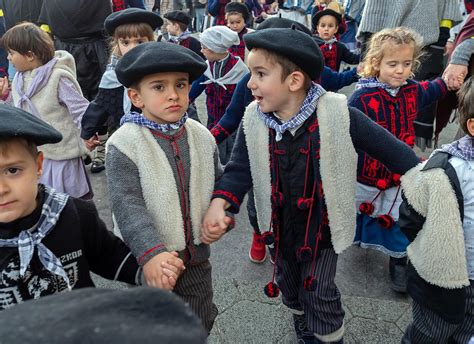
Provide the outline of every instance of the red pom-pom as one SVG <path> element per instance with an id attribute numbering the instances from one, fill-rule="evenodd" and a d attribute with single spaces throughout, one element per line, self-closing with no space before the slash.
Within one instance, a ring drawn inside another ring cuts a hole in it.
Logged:
<path id="1" fill-rule="evenodd" d="M 269 282 L 264 288 L 264 293 L 265 293 L 267 297 L 274 298 L 278 297 L 280 292 L 280 290 L 276 283 L 272 282 Z"/>
<path id="2" fill-rule="evenodd" d="M 392 180 L 394 184 L 398 186 L 399 184 L 400 186 L 400 181 L 401 175 L 399 174 L 392 174 Z"/>
<path id="3" fill-rule="evenodd" d="M 302 246 L 297 249 L 296 254 L 297 260 L 300 262 L 307 262 L 311 260 L 312 256 L 312 251 L 311 247 L 307 246 Z"/>
<path id="4" fill-rule="evenodd" d="M 411 147 L 413 147 L 415 143 L 415 136 L 409 135 L 405 138 L 404 142 Z"/>
<path id="5" fill-rule="evenodd" d="M 360 204 L 359 209 L 360 213 L 365 214 L 370 216 L 373 212 L 374 210 L 374 206 L 372 203 L 366 202 L 364 202 Z"/>
<path id="6" fill-rule="evenodd" d="M 312 198 L 308 198 L 300 197 L 297 202 L 297 207 L 301 210 L 306 210 L 310 207 L 313 200 Z"/>
<path id="7" fill-rule="evenodd" d="M 265 245 L 271 245 L 275 242 L 273 233 L 271 231 L 267 231 L 263 233 L 262 234 L 262 239 Z"/>
<path id="8" fill-rule="evenodd" d="M 387 214 L 383 215 L 380 215 L 377 219 L 377 221 L 380 226 L 380 227 L 388 229 L 392 227 L 394 223 L 394 221 L 393 217 Z"/>
<path id="9" fill-rule="evenodd" d="M 280 192 L 274 192 L 272 196 L 272 200 L 275 206 L 280 207 L 283 205 L 283 194 Z"/>
<path id="10" fill-rule="evenodd" d="M 305 278 L 303 284 L 305 290 L 310 291 L 315 291 L 317 286 L 316 280 L 314 276 L 309 276 Z"/>
<path id="11" fill-rule="evenodd" d="M 380 190 L 386 190 L 389 186 L 389 184 L 387 180 L 383 179 L 378 179 L 376 182 L 376 187 Z"/>

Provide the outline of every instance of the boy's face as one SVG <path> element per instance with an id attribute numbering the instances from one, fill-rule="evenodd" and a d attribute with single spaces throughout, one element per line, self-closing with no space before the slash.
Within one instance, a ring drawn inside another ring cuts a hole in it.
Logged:
<path id="1" fill-rule="evenodd" d="M 383 48 L 383 56 L 379 64 L 376 68 L 379 74 L 378 77 L 379 81 L 387 84 L 394 88 L 400 87 L 411 75 L 413 66 L 414 48 L 412 44 L 402 44 L 398 45 L 388 42 Z"/>
<path id="2" fill-rule="evenodd" d="M 24 143 L 19 140 L 12 140 L 7 143 L 0 153 L 0 223 L 8 223 L 31 214 L 36 207 L 37 203 L 36 199 L 38 191 L 38 180 L 42 172 L 43 155 L 40 151 L 36 158 L 29 152 Z"/>
<path id="3" fill-rule="evenodd" d="M 226 54 L 227 53 L 217 53 L 209 49 L 203 45 L 201 43 L 201 51 L 204 56 L 208 61 L 212 62 L 221 60 Z"/>
<path id="4" fill-rule="evenodd" d="M 24 55 L 14 50 L 9 49 L 7 57 L 8 61 L 14 66 L 17 71 L 22 72 L 32 70 L 36 68 L 40 65 L 39 60 L 35 57 L 33 53 L 25 54 Z"/>
<path id="5" fill-rule="evenodd" d="M 128 88 L 128 94 L 133 104 L 142 110 L 144 117 L 159 124 L 172 123 L 179 121 L 187 110 L 189 105 L 189 98 L 188 94 L 190 89 L 188 73 L 176 72 L 168 72 L 164 73 L 157 73 L 146 76 L 140 81 L 138 89 Z"/>
<path id="6" fill-rule="evenodd" d="M 318 35 L 324 40 L 329 40 L 334 37 L 338 30 L 338 26 L 337 21 L 335 17 L 331 15 L 323 15 L 318 22 L 317 29 Z"/>
<path id="7" fill-rule="evenodd" d="M 243 16 L 240 14 L 231 14 L 226 16 L 227 20 L 227 26 L 233 31 L 239 33 L 243 30 L 245 26 L 245 22 Z"/>
<path id="8" fill-rule="evenodd" d="M 145 43 L 149 41 L 147 37 L 136 36 L 136 37 L 119 38 L 118 41 L 118 45 L 121 55 L 122 57 L 132 49 L 138 45 Z"/>
<path id="9" fill-rule="evenodd" d="M 166 28 L 166 29 L 170 35 L 174 36 L 178 36 L 180 33 L 180 28 L 177 22 L 168 21 Z"/>
<path id="10" fill-rule="evenodd" d="M 262 50 L 254 49 L 248 54 L 248 65 L 251 72 L 251 77 L 247 85 L 247 86 L 252 92 L 262 112 L 268 113 L 271 112 L 279 113 L 285 110 L 287 106 L 290 93 L 288 81 L 289 77 L 282 81 L 282 67 L 278 64 L 271 61 Z"/>

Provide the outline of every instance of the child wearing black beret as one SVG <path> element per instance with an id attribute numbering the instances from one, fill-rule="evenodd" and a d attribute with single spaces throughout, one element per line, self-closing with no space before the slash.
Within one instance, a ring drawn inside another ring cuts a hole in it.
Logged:
<path id="1" fill-rule="evenodd" d="M 343 321 L 344 315 L 339 292 L 334 281 L 338 254 L 352 244 L 355 232 L 355 203 L 357 150 L 365 151 L 372 156 L 382 160 L 393 171 L 404 173 L 419 161 L 410 148 L 355 109 L 348 108 L 345 96 L 326 91 L 311 80 L 317 80 L 323 67 L 322 54 L 312 37 L 297 30 L 273 28 L 249 33 L 244 39 L 249 50 L 248 63 L 251 73 L 248 85 L 255 99 L 247 108 L 237 136 L 233 153 L 213 194 L 213 200 L 203 222 L 202 242 L 213 243 L 226 233 L 227 227 L 224 221 L 226 210 L 237 213 L 245 195 L 253 186 L 258 223 L 265 241 L 275 247 L 275 262 L 274 279 L 263 288 L 268 297 L 277 297 L 282 291 L 282 301 L 292 312 L 298 340 L 309 343 L 342 343 L 344 331 Z"/>
<path id="2" fill-rule="evenodd" d="M 191 33 L 188 29 L 192 19 L 187 12 L 183 11 L 175 10 L 177 11 L 172 11 L 165 14 L 164 17 L 168 22 L 166 29 L 169 35 L 168 42 L 178 44 L 190 49 L 200 56 L 204 59 L 204 57 L 201 51 L 201 46 L 199 40 L 191 36 Z"/>
<path id="3" fill-rule="evenodd" d="M 113 214 L 119 231 L 138 259 L 138 263 L 143 267 L 145 279 L 148 285 L 172 290 L 184 299 L 201 319 L 206 330 L 210 331 L 218 311 L 213 302 L 213 295 L 209 246 L 201 242 L 201 221 L 209 204 L 216 180 L 221 174 L 218 154 L 214 138 L 205 127 L 187 116 L 190 83 L 201 75 L 206 69 L 206 63 L 191 50 L 175 44 L 160 42 L 143 44 L 133 49 L 118 62 L 116 69 L 118 80 L 128 89 L 127 93 L 135 107 L 141 109 L 142 114 L 131 112 L 122 118 L 120 127 L 110 138 L 107 144 L 107 178 Z M 170 285 L 164 278 L 163 264 L 173 264 L 180 275 L 175 285 Z"/>
<path id="4" fill-rule="evenodd" d="M 254 31 L 247 29 L 246 24 L 250 17 L 250 13 L 245 3 L 231 2 L 225 6 L 225 16 L 228 27 L 239 35 L 240 44 L 231 46 L 228 50 L 232 55 L 240 57 L 244 62 L 246 54 L 245 43 L 243 39 L 243 36 L 248 33 Z"/>
<path id="5" fill-rule="evenodd" d="M 341 62 L 344 62 L 348 64 L 359 64 L 360 56 L 351 52 L 344 44 L 338 41 L 337 36 L 338 31 L 342 22 L 342 15 L 334 10 L 329 8 L 323 10 L 315 13 L 312 18 L 312 24 L 315 29 L 316 36 L 315 37 L 324 57 L 324 61 L 325 65 L 335 71 L 339 71 Z"/>
<path id="6" fill-rule="evenodd" d="M 91 168 L 91 173 L 99 173 L 105 169 L 105 146 L 109 133 L 117 129 L 121 118 L 124 114 L 129 112 L 132 106 L 123 86 L 117 79 L 115 72 L 115 67 L 119 59 L 126 54 L 129 50 L 142 43 L 156 40 L 154 30 L 162 26 L 163 20 L 156 14 L 139 8 L 131 8 L 110 14 L 105 21 L 105 29 L 112 39 L 110 44 L 111 56 L 110 62 L 107 66 L 100 83 L 98 93 L 94 100 L 90 103 L 82 119 L 82 125 L 81 136 L 89 150 L 94 150 Z"/>
<path id="7" fill-rule="evenodd" d="M 100 218 L 93 203 L 75 198 L 38 183 L 43 170 L 43 153 L 39 149 L 47 144 L 54 144 L 61 141 L 62 135 L 52 127 L 35 116 L 20 109 L 2 103 L 0 108 L 0 276 L 1 311 L 22 302 L 73 289 L 95 286 L 90 275 L 91 271 L 107 279 L 118 280 L 132 284 L 138 284 L 142 272 L 127 246 L 110 232 Z"/>

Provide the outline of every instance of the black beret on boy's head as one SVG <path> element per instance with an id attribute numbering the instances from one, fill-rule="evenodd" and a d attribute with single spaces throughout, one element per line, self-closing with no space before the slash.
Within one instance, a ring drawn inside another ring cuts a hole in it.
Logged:
<path id="1" fill-rule="evenodd" d="M 207 67 L 205 61 L 198 55 L 191 50 L 177 44 L 162 42 L 147 42 L 136 47 L 131 50 L 124 56 L 120 60 L 117 64 L 115 69 L 118 79 L 125 87 L 129 87 L 146 76 L 157 73 L 172 72 L 183 72 L 189 74 L 189 81 L 191 82 L 198 78 L 203 74 Z"/>
<path id="2" fill-rule="evenodd" d="M 105 28 L 107 32 L 110 36 L 113 36 L 115 30 L 118 26 L 126 24 L 137 23 L 146 23 L 150 25 L 153 30 L 163 25 L 163 21 L 161 17 L 153 12 L 142 9 L 136 8 L 129 8 L 124 10 L 112 13 L 105 20 Z"/>
<path id="3" fill-rule="evenodd" d="M 342 21 L 342 17 L 341 14 L 331 9 L 328 8 L 321 11 L 315 13 L 312 17 L 312 27 L 316 29 L 316 28 L 321 17 L 328 15 L 335 17 L 337 22 L 337 25 L 340 25 Z"/>
<path id="4" fill-rule="evenodd" d="M 0 312 L 0 337 L 2 343 L 48 344 L 53 343 L 122 343 L 129 344 L 141 343 L 160 344 L 191 343 L 202 344 L 206 343 L 207 334 L 202 326 L 201 322 L 188 306 L 176 295 L 163 290 L 141 287 L 124 290 L 119 290 L 92 288 L 83 288 L 64 293 L 60 293 L 29 301 Z"/>
<path id="5" fill-rule="evenodd" d="M 250 16 L 250 13 L 247 6 L 243 3 L 235 2 L 229 2 L 225 7 L 225 13 L 227 13 L 236 12 L 242 14 L 243 17 L 245 22 L 247 22 Z"/>
<path id="6" fill-rule="evenodd" d="M 265 20 L 260 24 L 258 25 L 257 30 L 260 30 L 272 28 L 290 28 L 295 27 L 295 29 L 307 34 L 307 35 L 312 36 L 311 32 L 305 25 L 295 21 L 286 18 L 276 17 L 272 17 Z"/>
<path id="7" fill-rule="evenodd" d="M 177 10 L 176 11 L 172 11 L 165 14 L 164 13 L 164 18 L 170 21 L 178 22 L 183 24 L 188 25 L 191 23 L 192 19 L 186 12 Z"/>
<path id="8" fill-rule="evenodd" d="M 5 104 L 0 104 L 0 140 L 5 139 L 22 138 L 34 143 L 38 146 L 45 144 L 57 143 L 61 141 L 62 137 L 61 133 L 45 122 L 33 115 L 21 109 Z"/>
<path id="9" fill-rule="evenodd" d="M 315 42 L 312 37 L 294 28 L 268 28 L 270 29 L 258 30 L 248 34 L 243 37 L 246 47 L 250 50 L 256 48 L 260 48 L 284 57 L 291 61 L 304 71 L 313 80 L 317 80 L 321 73 L 324 65 L 322 52 L 319 47 Z"/>

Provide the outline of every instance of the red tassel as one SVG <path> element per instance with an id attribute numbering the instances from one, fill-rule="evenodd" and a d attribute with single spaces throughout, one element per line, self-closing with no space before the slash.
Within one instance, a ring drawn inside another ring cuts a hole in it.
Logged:
<path id="1" fill-rule="evenodd" d="M 297 202 L 297 207 L 301 210 L 308 210 L 311 205 L 313 201 L 313 199 L 312 198 L 308 198 L 300 197 Z"/>
<path id="2" fill-rule="evenodd" d="M 272 196 L 272 200 L 275 206 L 280 207 L 283 205 L 283 194 L 280 192 L 274 192 Z"/>
<path id="3" fill-rule="evenodd" d="M 311 247 L 307 246 L 302 246 L 297 249 L 296 254 L 297 260 L 300 262 L 307 262 L 311 260 L 312 256 L 312 251 Z"/>
<path id="4" fill-rule="evenodd" d="M 275 242 L 273 233 L 271 231 L 267 231 L 263 233 L 262 234 L 262 238 L 265 245 L 271 245 Z"/>
<path id="5" fill-rule="evenodd" d="M 316 280 L 314 276 L 307 276 L 304 280 L 303 285 L 305 290 L 309 291 L 311 292 L 316 290 L 317 286 Z"/>
<path id="6" fill-rule="evenodd" d="M 364 202 L 360 204 L 359 209 L 360 213 L 365 214 L 370 216 L 374 211 L 374 206 L 372 203 L 366 202 Z"/>
<path id="7" fill-rule="evenodd" d="M 276 283 L 272 282 L 269 282 L 264 288 L 264 292 L 266 296 L 271 298 L 275 298 L 279 296 L 280 290 Z"/>
<path id="8" fill-rule="evenodd" d="M 394 184 L 398 186 L 399 184 L 400 186 L 401 180 L 400 182 L 401 176 L 400 174 L 392 174 L 392 180 Z"/>
<path id="9" fill-rule="evenodd" d="M 394 222 L 394 220 L 392 216 L 388 214 L 384 214 L 386 215 L 380 215 L 377 219 L 377 221 L 380 227 L 387 229 L 389 229 L 393 226 Z"/>
<path id="10" fill-rule="evenodd" d="M 387 180 L 383 179 L 378 179 L 376 182 L 376 187 L 380 190 L 386 190 L 389 186 L 389 184 Z"/>

